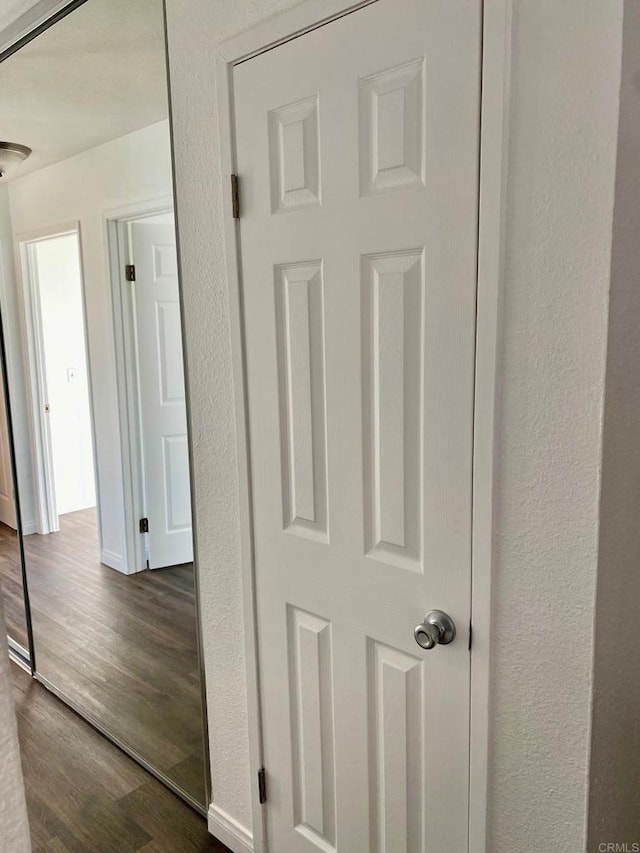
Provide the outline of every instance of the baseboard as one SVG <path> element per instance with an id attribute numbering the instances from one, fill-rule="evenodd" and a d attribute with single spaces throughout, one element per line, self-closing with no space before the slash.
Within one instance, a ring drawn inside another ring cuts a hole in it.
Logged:
<path id="1" fill-rule="evenodd" d="M 209 807 L 208 814 L 208 826 L 209 832 L 228 847 L 234 853 L 254 853 L 253 833 L 213 802 Z"/>
<path id="2" fill-rule="evenodd" d="M 37 529 L 35 520 L 30 520 L 22 523 L 22 531 L 23 535 L 31 535 L 36 533 Z"/>
<path id="3" fill-rule="evenodd" d="M 124 560 L 122 556 L 113 553 L 106 549 L 101 549 L 100 556 L 101 563 L 124 574 L 129 574 L 129 573 Z"/>

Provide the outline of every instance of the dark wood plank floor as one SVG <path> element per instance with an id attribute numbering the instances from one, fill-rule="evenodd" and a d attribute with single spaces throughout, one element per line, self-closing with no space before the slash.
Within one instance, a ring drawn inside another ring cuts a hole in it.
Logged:
<path id="1" fill-rule="evenodd" d="M 228 849 L 208 834 L 205 821 L 162 785 L 18 667 L 12 665 L 12 675 L 33 848 L 33 853 L 208 853 L 228 853 Z"/>
<path id="2" fill-rule="evenodd" d="M 205 806 L 204 768 L 193 566 L 185 565 L 126 576 L 99 563 L 95 510 L 85 510 L 60 517 L 61 532 L 44 536 L 35 534 L 25 537 L 28 578 L 38 671 L 93 718 Z M 20 629 L 19 563 L 7 557 L 0 562 L 9 629 L 21 642 Z M 15 544 L 0 538 L 0 551 Z"/>

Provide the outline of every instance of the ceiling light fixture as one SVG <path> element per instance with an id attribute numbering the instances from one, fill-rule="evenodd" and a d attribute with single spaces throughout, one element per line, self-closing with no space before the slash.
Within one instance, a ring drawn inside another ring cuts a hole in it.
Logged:
<path id="1" fill-rule="evenodd" d="M 32 153 L 32 149 L 26 146 L 15 143 L 0 141 L 0 178 L 5 176 L 7 170 L 23 161 Z"/>

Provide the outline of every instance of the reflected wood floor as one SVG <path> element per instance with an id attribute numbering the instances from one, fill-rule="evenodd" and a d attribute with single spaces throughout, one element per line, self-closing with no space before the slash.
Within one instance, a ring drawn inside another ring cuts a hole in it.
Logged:
<path id="1" fill-rule="evenodd" d="M 227 848 L 208 834 L 205 821 L 185 804 L 16 665 L 11 666 L 33 853 L 198 853 L 229 853 Z"/>
<path id="2" fill-rule="evenodd" d="M 24 537 L 38 672 L 90 716 L 190 794 L 198 802 L 205 804 L 203 750 L 193 566 L 189 564 L 126 576 L 99 563 L 95 510 L 85 510 L 60 516 L 61 532 L 44 536 L 36 534 Z M 9 633 L 24 644 L 24 613 L 21 609 L 19 565 L 14 537 L 0 536 L 0 565 Z"/>
<path id="3" fill-rule="evenodd" d="M 20 555 L 16 532 L 0 522 L 0 586 L 4 607 L 7 632 L 9 636 L 26 649 L 28 646 L 20 564 Z"/>

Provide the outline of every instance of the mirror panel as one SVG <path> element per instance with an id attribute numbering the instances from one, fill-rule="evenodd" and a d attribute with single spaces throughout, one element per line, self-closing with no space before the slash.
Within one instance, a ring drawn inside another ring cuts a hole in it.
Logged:
<path id="1" fill-rule="evenodd" d="M 23 581 L 22 558 L 18 529 L 18 515 L 15 498 L 10 421 L 10 414 L 5 393 L 5 366 L 4 349 L 0 344 L 0 591 L 7 635 L 11 650 L 16 653 L 25 661 L 29 659 L 29 642 Z"/>
<path id="2" fill-rule="evenodd" d="M 181 326 L 180 285 L 176 246 L 162 0 L 89 0 L 0 64 L 0 137 L 32 150 L 25 160 L 12 163 L 0 181 L 0 242 L 13 248 L 17 268 L 6 271 L 2 287 L 10 396 L 15 413 L 13 435 L 19 460 L 18 478 L 36 677 L 202 811 L 206 809 L 208 778 L 191 516 L 189 451 Z M 20 579 L 8 556 L 19 542 L 0 526 L 0 570 L 13 632 L 25 638 L 19 627 Z"/>

